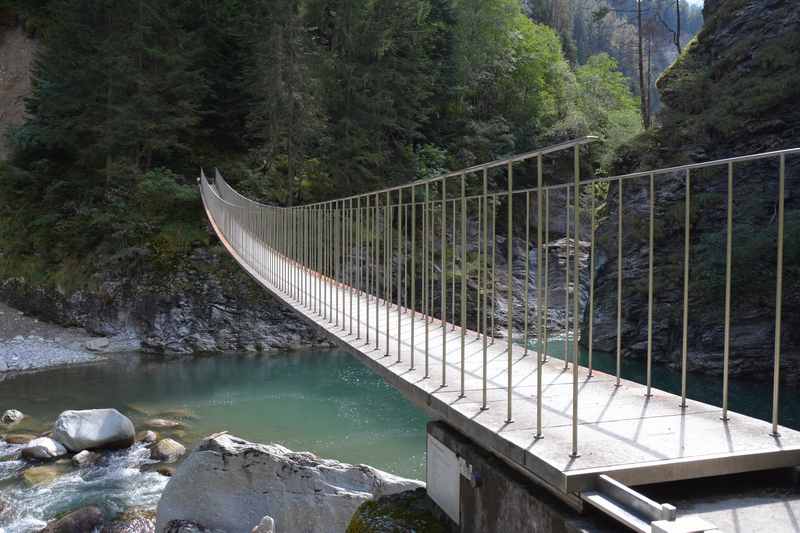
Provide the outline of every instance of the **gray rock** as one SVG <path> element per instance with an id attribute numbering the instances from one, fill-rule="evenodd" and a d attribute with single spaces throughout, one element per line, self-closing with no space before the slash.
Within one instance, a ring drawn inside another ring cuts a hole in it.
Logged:
<path id="1" fill-rule="evenodd" d="M 275 533 L 275 526 L 274 519 L 269 516 L 265 516 L 257 526 L 253 528 L 252 533 Z"/>
<path id="2" fill-rule="evenodd" d="M 175 429 L 183 427 L 183 423 L 179 421 L 167 419 L 159 418 L 155 418 L 149 420 L 145 422 L 145 425 L 150 428 L 161 429 Z"/>
<path id="3" fill-rule="evenodd" d="M 156 531 L 163 532 L 172 521 L 187 520 L 230 533 L 251 533 L 266 515 L 273 517 L 281 531 L 323 532 L 344 532 L 353 514 L 360 504 L 372 498 L 418 488 L 425 485 L 421 482 L 397 477 L 364 465 L 356 466 L 319 458 L 308 452 L 297 453 L 278 445 L 254 444 L 226 434 L 207 437 L 181 464 L 165 489 L 158 507 Z"/>
<path id="4" fill-rule="evenodd" d="M 41 437 L 32 440 L 25 445 L 21 452 L 22 456 L 29 459 L 46 460 L 58 458 L 68 454 L 66 449 L 60 442 L 48 437 Z"/>
<path id="5" fill-rule="evenodd" d="M 83 450 L 77 454 L 72 457 L 72 462 L 77 466 L 83 466 L 93 464 L 97 462 L 101 458 L 101 454 L 87 450 Z"/>
<path id="6" fill-rule="evenodd" d="M 186 448 L 178 442 L 172 439 L 167 438 L 159 441 L 152 446 L 150 455 L 152 459 L 164 462 L 174 462 L 186 453 Z"/>
<path id="7" fill-rule="evenodd" d="M 135 430 L 133 423 L 126 417 L 114 409 L 94 409 L 96 410 L 64 411 L 58 418 L 54 426 L 53 437 L 71 451 L 78 451 L 102 448 L 122 448 L 131 446 L 134 442 Z"/>
<path id="8" fill-rule="evenodd" d="M 145 431 L 139 432 L 136 436 L 136 440 L 143 443 L 148 444 L 154 443 L 158 438 L 158 434 L 150 429 Z"/>
<path id="9" fill-rule="evenodd" d="M 104 526 L 100 533 L 155 533 L 155 513 L 145 509 L 134 509 L 125 512 L 108 525 Z"/>
<path id="10" fill-rule="evenodd" d="M 93 351 L 100 351 L 108 348 L 110 344 L 110 340 L 106 338 L 95 338 L 97 339 L 92 339 L 86 342 L 85 345 L 86 349 Z"/>
<path id="11" fill-rule="evenodd" d="M 4 412 L 0 419 L 0 423 L 8 426 L 19 423 L 25 416 L 20 410 L 11 409 Z"/>
<path id="12" fill-rule="evenodd" d="M 228 533 L 224 531 L 216 529 L 209 529 L 203 526 L 193 522 L 184 520 L 176 520 L 169 522 L 162 533 Z"/>
<path id="13" fill-rule="evenodd" d="M 71 512 L 59 519 L 47 525 L 40 533 L 85 533 L 93 531 L 103 525 L 105 519 L 103 513 L 99 508 L 92 506 L 88 506 Z"/>

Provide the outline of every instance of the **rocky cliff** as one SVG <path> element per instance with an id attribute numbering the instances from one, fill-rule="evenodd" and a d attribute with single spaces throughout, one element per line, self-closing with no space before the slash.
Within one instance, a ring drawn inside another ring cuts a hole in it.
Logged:
<path id="1" fill-rule="evenodd" d="M 657 81 L 664 107 L 659 116 L 659 125 L 620 152 L 619 173 L 800 146 L 800 12 L 792 0 L 706 0 L 704 27 L 675 64 Z M 742 377 L 765 378 L 772 376 L 774 333 L 777 175 L 777 160 L 766 163 L 739 164 L 734 167 L 733 282 L 731 372 Z M 692 173 L 692 186 L 689 327 L 689 369 L 715 373 L 722 372 L 727 168 Z M 656 359 L 678 366 L 681 354 L 685 173 L 658 177 L 655 194 L 654 351 Z M 626 182 L 623 195 L 623 305 L 622 342 L 624 357 L 643 358 L 647 343 L 648 183 L 646 179 Z M 800 379 L 800 339 L 797 259 L 798 243 L 800 157 L 787 157 L 786 250 L 783 344 L 783 378 Z M 596 348 L 614 350 L 616 341 L 617 239 L 617 184 L 612 184 L 608 219 L 600 230 L 602 250 L 610 260 L 598 271 L 595 332 Z"/>
<path id="2" fill-rule="evenodd" d="M 68 291 L 55 286 L 33 283 L 21 277 L 0 281 L 0 299 L 19 309 L 51 322 L 64 325 L 81 326 L 93 334 L 110 337 L 114 347 L 169 353 L 259 351 L 328 344 L 317 331 L 312 329 L 293 312 L 246 275 L 220 247 L 203 247 L 193 250 L 187 258 L 168 270 L 153 268 L 150 262 L 130 260 L 105 268 L 82 287 Z"/>

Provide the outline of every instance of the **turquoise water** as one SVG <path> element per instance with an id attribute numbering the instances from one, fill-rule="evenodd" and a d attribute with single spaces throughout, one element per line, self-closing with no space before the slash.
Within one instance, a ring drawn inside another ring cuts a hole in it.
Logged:
<path id="1" fill-rule="evenodd" d="M 338 351 L 300 351 L 275 355 L 192 357 L 170 360 L 133 356 L 100 364 L 45 371 L 6 380 L 0 388 L 0 407 L 20 409 L 47 428 L 61 410 L 113 407 L 127 414 L 139 428 L 150 417 L 179 418 L 184 415 L 180 441 L 191 443 L 211 433 L 225 431 L 255 442 L 276 442 L 294 450 L 309 451 L 345 462 L 368 464 L 402 476 L 424 478 L 425 416 L 379 377 L 349 354 Z"/>
<path id="2" fill-rule="evenodd" d="M 426 417 L 375 374 L 348 354 L 337 351 L 303 351 L 272 355 L 195 357 L 169 360 L 131 355 L 96 364 L 43 371 L 4 379 L 0 385 L 0 411 L 15 407 L 30 416 L 11 430 L 15 433 L 39 433 L 49 429 L 62 410 L 114 407 L 131 417 L 138 430 L 146 427 L 149 418 L 161 417 L 179 421 L 183 427 L 158 432 L 177 439 L 189 447 L 208 434 L 226 431 L 252 441 L 281 444 L 296 451 L 311 451 L 321 456 L 355 464 L 365 463 L 401 476 L 424 479 Z M 21 446 L 11 446 L 0 441 L 0 533 L 32 533 L 40 530 L 54 517 L 83 505 L 98 505 L 110 518 L 130 508 L 154 509 L 168 478 L 142 468 L 151 463 L 148 450 L 140 444 L 126 450 L 105 454 L 99 465 L 77 468 L 69 464 L 58 465 L 60 475 L 55 480 L 30 487 L 21 477 L 27 463 L 18 459 Z"/>

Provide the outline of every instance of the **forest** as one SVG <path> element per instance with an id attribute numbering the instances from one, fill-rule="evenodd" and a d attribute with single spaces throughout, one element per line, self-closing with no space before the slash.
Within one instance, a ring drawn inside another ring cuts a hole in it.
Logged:
<path id="1" fill-rule="evenodd" d="M 589 133 L 602 137 L 602 147 L 592 150 L 592 170 L 603 173 L 613 165 L 617 149 L 650 125 L 657 105 L 654 81 L 703 23 L 700 9 L 680 0 L 405 0 L 224 0 L 216 2 L 121 0 L 4 0 L 1 7 L 17 11 L 29 33 L 42 43 L 33 72 L 33 92 L 26 102 L 27 122 L 6 132 L 14 157 L 0 164 L 0 239 L 3 275 L 46 274 L 97 270 L 105 258 L 129 257 L 131 250 L 142 250 L 166 264 L 207 239 L 195 183 L 200 168 L 220 167 L 248 193 L 272 203 L 290 205 L 433 175 L 439 172 Z"/>

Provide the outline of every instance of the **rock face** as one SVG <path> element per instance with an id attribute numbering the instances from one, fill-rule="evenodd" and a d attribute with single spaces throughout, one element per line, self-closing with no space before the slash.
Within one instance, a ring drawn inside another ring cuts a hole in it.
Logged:
<path id="1" fill-rule="evenodd" d="M 39 533 L 69 533 L 90 532 L 102 526 L 104 522 L 104 516 L 102 512 L 99 508 L 92 506 L 88 506 L 69 513 L 58 520 L 49 524 Z"/>
<path id="2" fill-rule="evenodd" d="M 30 459 L 46 460 L 53 459 L 66 455 L 67 451 L 65 447 L 57 441 L 48 437 L 42 437 L 30 440 L 21 451 L 23 457 Z"/>
<path id="3" fill-rule="evenodd" d="M 800 16 L 796 3 L 789 0 L 705 1 L 705 26 L 658 82 L 664 106 L 659 115 L 660 126 L 646 133 L 621 152 L 616 173 L 659 168 L 800 146 L 800 112 L 796 90 L 800 80 Z M 773 362 L 775 295 L 777 160 L 734 165 L 731 353 L 730 374 L 750 378 L 771 379 Z M 724 165 L 715 170 L 693 171 L 691 179 L 691 239 L 688 350 L 688 370 L 720 375 L 723 367 L 727 170 Z M 654 309 L 654 358 L 677 367 L 681 365 L 685 172 L 656 178 L 655 204 Z M 623 357 L 642 359 L 647 347 L 648 202 L 649 188 L 646 179 L 625 182 L 623 216 L 623 298 L 622 339 Z M 616 224 L 618 209 L 616 190 L 612 185 L 607 221 L 598 232 L 611 236 L 599 245 L 610 261 L 597 272 L 595 329 L 596 349 L 615 349 L 617 291 Z M 782 378 L 800 382 L 800 293 L 788 289 L 783 299 Z M 786 157 L 786 247 L 796 248 L 798 233 L 790 228 L 800 214 L 796 200 L 800 190 L 800 160 Z M 797 287 L 800 275 L 792 265 L 784 270 L 784 287 Z"/>
<path id="4" fill-rule="evenodd" d="M 101 448 L 124 448 L 132 445 L 135 437 L 135 431 L 132 421 L 114 409 L 95 409 L 97 410 L 65 411 L 59 416 L 54 426 L 53 437 L 71 451 L 77 451 Z"/>
<path id="5" fill-rule="evenodd" d="M 360 504 L 372 498 L 422 487 L 422 482 L 400 478 L 364 465 L 355 466 L 319 458 L 309 453 L 293 452 L 281 446 L 256 444 L 228 435 L 216 435 L 207 438 L 186 458 L 166 487 L 158 506 L 156 531 L 162 533 L 171 521 L 188 520 L 212 529 L 220 529 L 230 533 L 250 533 L 266 514 L 274 518 L 276 530 L 301 533 L 339 533 L 345 530 L 353 514 Z"/>
<path id="6" fill-rule="evenodd" d="M 4 412 L 0 418 L 0 422 L 4 425 L 11 425 L 19 423 L 24 418 L 24 414 L 18 410 L 11 409 Z"/>
<path id="7" fill-rule="evenodd" d="M 166 271 L 155 267 L 148 251 L 136 249 L 122 250 L 117 261 L 95 276 L 98 282 L 94 288 L 77 289 L 67 295 L 54 287 L 36 285 L 21 277 L 0 281 L 0 299 L 12 306 L 52 323 L 69 326 L 80 326 L 92 334 L 112 339 L 112 346 L 100 349 L 105 351 L 125 341 L 130 347 L 156 353 L 176 353 L 256 351 L 330 345 L 330 341 L 315 329 L 307 325 L 248 276 L 221 247 L 196 248 Z"/>

